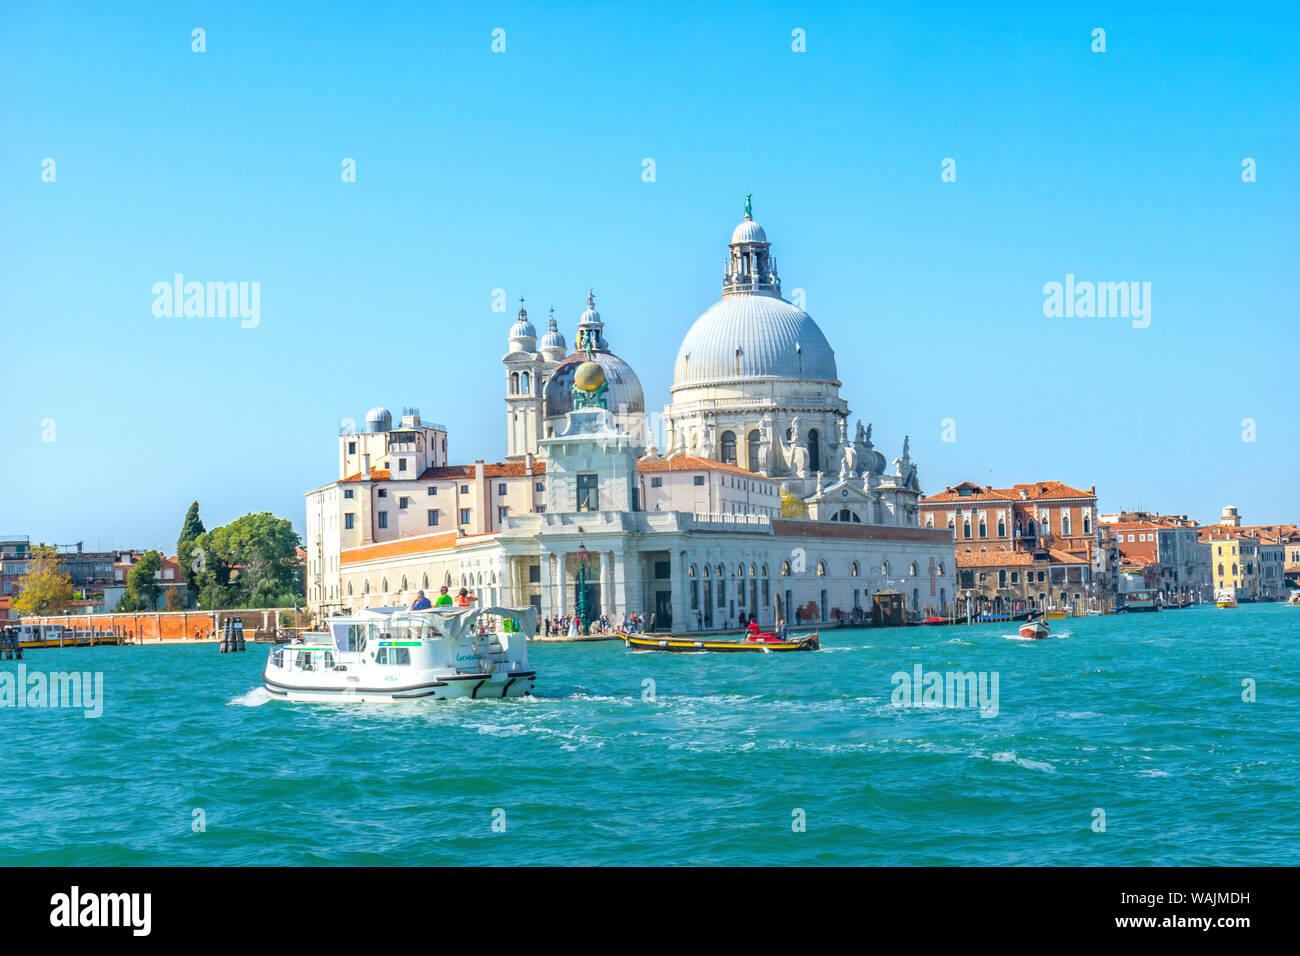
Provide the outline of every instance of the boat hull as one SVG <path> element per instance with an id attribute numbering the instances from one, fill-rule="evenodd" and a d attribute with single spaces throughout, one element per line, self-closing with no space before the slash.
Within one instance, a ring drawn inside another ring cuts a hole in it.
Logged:
<path id="1" fill-rule="evenodd" d="M 787 641 L 735 641 L 718 639 L 666 638 L 647 637 L 623 633 L 618 634 L 628 649 L 685 653 L 717 652 L 726 653 L 761 653 L 815 651 L 819 649 L 819 632 L 814 632 L 799 639 Z"/>
<path id="2" fill-rule="evenodd" d="M 1030 622 L 1022 625 L 1019 629 L 1019 633 L 1022 638 L 1031 639 L 1039 639 L 1046 638 L 1049 633 L 1049 629 L 1047 625 L 1037 622 Z"/>
<path id="3" fill-rule="evenodd" d="M 339 686 L 335 687 L 291 685 L 275 680 L 264 672 L 263 686 L 273 697 L 296 702 L 387 703 L 397 703 L 415 700 L 443 700 L 459 698 L 485 699 L 527 696 L 531 694 L 535 681 L 535 671 L 495 674 L 476 674 L 437 677 L 392 687 Z"/>

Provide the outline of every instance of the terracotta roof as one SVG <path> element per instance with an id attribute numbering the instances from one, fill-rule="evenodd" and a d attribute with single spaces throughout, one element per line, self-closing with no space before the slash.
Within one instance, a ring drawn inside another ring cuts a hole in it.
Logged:
<path id="1" fill-rule="evenodd" d="M 1037 500 L 1069 498 L 1096 498 L 1095 490 L 1083 491 L 1058 481 L 1046 481 L 1024 484 L 1016 484 L 1009 488 L 998 489 L 990 486 L 981 486 L 973 482 L 963 482 L 948 488 L 944 491 L 921 499 L 921 504 L 974 501 L 975 502 Z M 967 489 L 971 492 L 966 495 L 959 494 L 961 489 Z M 1021 491 L 1025 493 L 1022 499 Z"/>
<path id="2" fill-rule="evenodd" d="M 1011 489 L 1016 497 L 1020 497 L 1020 491 L 1025 491 L 1027 500 L 1063 498 L 1096 498 L 1095 490 L 1083 491 L 1058 481 L 1046 481 L 1027 484 L 1014 484 Z"/>
<path id="3" fill-rule="evenodd" d="M 670 459 L 658 460 L 638 460 L 638 472 L 683 472 L 707 470 L 719 470 L 739 474 L 751 478 L 767 481 L 773 480 L 731 464 L 689 455 L 679 455 Z"/>
<path id="4" fill-rule="evenodd" d="M 456 545 L 459 536 L 455 531 L 404 538 L 391 541 L 343 549 L 340 555 L 340 564 L 347 564 L 383 558 L 404 556 L 448 548 Z"/>
<path id="5" fill-rule="evenodd" d="M 956 551 L 957 567 L 1003 567 L 1041 565 L 1085 565 L 1089 563 L 1086 559 L 1054 549 L 1043 551 L 1002 551 L 974 552 Z"/>
<path id="6" fill-rule="evenodd" d="M 425 481 L 437 479 L 449 479 L 472 478 L 475 473 L 475 464 L 430 467 L 417 476 L 395 479 L 409 481 Z M 484 478 L 521 477 L 527 476 L 526 461 L 513 461 L 498 463 L 484 463 Z M 368 480 L 359 472 L 341 480 L 344 482 L 379 481 L 393 480 L 390 470 L 372 469 Z M 545 473 L 545 461 L 536 458 L 533 463 L 533 475 L 541 475 Z"/>
<path id="7" fill-rule="evenodd" d="M 352 482 L 371 481 L 388 480 L 390 475 L 389 471 L 372 468 L 369 477 L 363 477 L 363 473 L 359 472 L 351 476 L 342 479 L 343 482 Z"/>
<path id="8" fill-rule="evenodd" d="M 990 486 L 980 486 L 972 482 L 962 482 L 932 495 L 923 497 L 919 501 L 923 504 L 929 503 L 975 501 L 1007 501 L 1018 500 L 1018 496 L 1013 495 L 1008 491 L 994 489 Z M 961 489 L 967 489 L 971 492 L 966 495 L 959 494 Z"/>

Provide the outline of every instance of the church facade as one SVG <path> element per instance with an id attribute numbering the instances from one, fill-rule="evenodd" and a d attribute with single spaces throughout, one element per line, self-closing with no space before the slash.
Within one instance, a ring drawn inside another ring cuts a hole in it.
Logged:
<path id="1" fill-rule="evenodd" d="M 389 465 L 398 452 L 371 451 L 362 464 L 342 453 L 340 477 L 308 494 L 308 604 L 318 614 L 410 603 L 419 589 L 468 587 L 484 602 L 537 605 L 543 618 L 573 613 L 579 568 L 585 566 L 588 603 L 617 622 L 627 612 L 652 614 L 657 628 L 679 632 L 733 630 L 746 620 L 826 623 L 871 615 L 944 613 L 955 595 L 952 531 L 919 526 L 919 475 L 905 439 L 891 467 L 860 419 L 851 433 L 834 351 L 811 316 L 783 298 L 771 246 L 747 203 L 745 219 L 733 230 L 722 282 L 722 299 L 700 315 L 681 340 L 660 440 L 646 430 L 645 397 L 632 366 L 612 351 L 590 292 L 571 354 L 553 316 L 540 341 L 523 307 L 510 331 L 505 355 L 507 454 L 505 462 L 454 466 L 431 459 L 400 475 Z"/>

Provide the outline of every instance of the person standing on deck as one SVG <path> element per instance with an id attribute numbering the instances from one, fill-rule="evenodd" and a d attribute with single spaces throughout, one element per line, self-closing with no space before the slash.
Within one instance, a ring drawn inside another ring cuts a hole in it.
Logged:
<path id="1" fill-rule="evenodd" d="M 446 585 L 440 587 L 440 592 L 438 598 L 434 601 L 434 606 L 438 607 L 451 606 L 453 602 Z"/>

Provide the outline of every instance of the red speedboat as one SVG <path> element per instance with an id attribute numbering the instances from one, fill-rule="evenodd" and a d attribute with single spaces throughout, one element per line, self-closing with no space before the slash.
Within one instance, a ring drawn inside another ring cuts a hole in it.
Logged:
<path id="1" fill-rule="evenodd" d="M 1023 623 L 1019 628 L 1019 633 L 1022 638 L 1031 639 L 1040 639 L 1049 636 L 1049 627 L 1042 618 L 1035 620 L 1029 620 Z"/>

